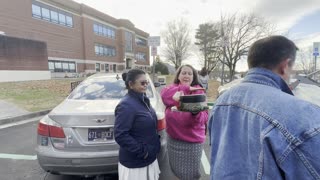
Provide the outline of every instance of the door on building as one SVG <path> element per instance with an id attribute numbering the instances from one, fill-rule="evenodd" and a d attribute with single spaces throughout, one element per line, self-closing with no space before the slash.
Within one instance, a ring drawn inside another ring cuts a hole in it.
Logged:
<path id="1" fill-rule="evenodd" d="M 109 72 L 109 64 L 105 64 L 105 72 Z"/>
<path id="2" fill-rule="evenodd" d="M 132 69 L 132 59 L 128 58 L 126 60 L 126 69 Z"/>
<path id="3" fill-rule="evenodd" d="M 113 72 L 116 72 L 116 64 L 113 64 Z"/>
<path id="4" fill-rule="evenodd" d="M 100 72 L 100 63 L 96 63 L 96 72 Z"/>

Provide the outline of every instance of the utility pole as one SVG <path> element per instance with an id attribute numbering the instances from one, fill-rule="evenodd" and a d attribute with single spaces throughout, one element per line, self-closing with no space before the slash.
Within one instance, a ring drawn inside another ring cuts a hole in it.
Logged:
<path id="1" fill-rule="evenodd" d="M 152 81 L 155 82 L 155 66 L 156 64 L 155 59 L 155 55 L 153 55 L 153 64 L 152 77 Z M 156 47 L 155 46 L 155 48 L 156 48 Z"/>
<path id="2" fill-rule="evenodd" d="M 148 39 L 148 46 L 151 46 L 151 55 L 153 56 L 153 60 L 152 75 L 152 81 L 155 82 L 155 65 L 156 65 L 155 61 L 155 57 L 157 54 L 157 47 L 160 46 L 160 36 L 150 36 Z"/>

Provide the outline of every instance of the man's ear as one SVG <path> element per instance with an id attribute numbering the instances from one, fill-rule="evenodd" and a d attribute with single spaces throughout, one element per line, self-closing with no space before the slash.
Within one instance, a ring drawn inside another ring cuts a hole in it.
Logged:
<path id="1" fill-rule="evenodd" d="M 278 67 L 278 72 L 281 76 L 285 75 L 288 70 L 289 66 L 290 59 L 288 58 L 286 59 L 279 64 Z"/>

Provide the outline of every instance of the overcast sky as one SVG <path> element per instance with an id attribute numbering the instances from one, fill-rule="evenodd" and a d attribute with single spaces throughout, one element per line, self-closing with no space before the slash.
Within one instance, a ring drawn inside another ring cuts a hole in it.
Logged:
<path id="1" fill-rule="evenodd" d="M 192 37 L 194 37 L 194 30 L 202 23 L 209 21 L 218 21 L 220 18 L 220 14 L 243 13 L 249 13 L 253 12 L 268 19 L 275 24 L 279 32 L 288 32 L 288 36 L 296 42 L 300 47 L 312 46 L 312 41 L 320 41 L 320 0 L 134 0 L 74 0 L 74 1 L 85 4 L 116 18 L 122 18 L 129 19 L 138 28 L 148 32 L 152 36 L 159 36 L 164 29 L 168 21 L 182 17 L 190 23 L 193 30 Z M 241 62 L 238 66 L 238 70 L 246 69 L 246 62 Z M 191 61 L 198 57 L 193 56 L 188 60 Z M 201 65 L 191 63 L 199 69 Z"/>

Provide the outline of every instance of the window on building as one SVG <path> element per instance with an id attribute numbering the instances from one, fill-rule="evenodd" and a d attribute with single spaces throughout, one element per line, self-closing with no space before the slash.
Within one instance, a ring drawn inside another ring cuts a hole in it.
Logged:
<path id="1" fill-rule="evenodd" d="M 100 72 L 100 63 L 96 63 L 96 72 Z"/>
<path id="2" fill-rule="evenodd" d="M 41 18 L 41 7 L 37 5 L 34 5 L 33 3 L 32 8 L 32 15 L 35 17 Z"/>
<path id="3" fill-rule="evenodd" d="M 49 70 L 52 72 L 54 72 L 55 67 L 54 62 L 49 61 L 48 63 L 49 67 Z"/>
<path id="4" fill-rule="evenodd" d="M 43 8 L 42 6 L 41 10 L 42 14 L 42 18 L 49 21 L 50 19 L 50 14 L 49 9 Z"/>
<path id="5" fill-rule="evenodd" d="M 57 23 L 59 22 L 58 15 L 58 13 L 54 11 L 50 11 L 51 19 L 52 22 Z"/>
<path id="6" fill-rule="evenodd" d="M 98 34 L 98 32 L 99 28 L 97 24 L 94 24 L 93 29 L 94 29 L 94 33 Z"/>
<path id="7" fill-rule="evenodd" d="M 72 27 L 73 27 L 73 24 L 72 17 L 68 16 L 66 16 L 66 22 L 67 26 Z"/>
<path id="8" fill-rule="evenodd" d="M 108 36 L 108 29 L 104 28 L 103 29 L 103 36 Z"/>
<path id="9" fill-rule="evenodd" d="M 105 64 L 105 72 L 109 72 L 109 64 Z"/>
<path id="10" fill-rule="evenodd" d="M 147 46 L 147 40 L 144 39 L 139 37 L 135 37 L 137 38 L 135 40 L 137 45 L 142 46 Z"/>
<path id="11" fill-rule="evenodd" d="M 76 72 L 76 70 L 75 63 L 70 63 L 69 61 L 69 66 L 70 72 Z"/>
<path id="12" fill-rule="evenodd" d="M 59 24 L 66 25 L 66 19 L 64 14 L 59 13 Z"/>
<path id="13" fill-rule="evenodd" d="M 99 55 L 99 46 L 95 45 L 95 54 L 98 55 Z"/>
<path id="14" fill-rule="evenodd" d="M 63 62 L 62 65 L 63 69 L 69 69 L 69 65 L 68 62 Z"/>
<path id="15" fill-rule="evenodd" d="M 108 26 L 97 23 L 94 23 L 93 28 L 93 30 L 95 34 L 110 38 L 115 39 L 115 29 Z"/>
<path id="16" fill-rule="evenodd" d="M 141 52 L 137 52 L 139 53 L 136 53 L 136 59 L 142 61 L 146 61 L 146 54 Z"/>
<path id="17" fill-rule="evenodd" d="M 33 2 L 32 7 L 32 15 L 33 17 L 40 18 L 47 21 L 62 25 L 70 27 L 73 27 L 73 18 L 71 14 L 64 11 L 59 10 L 53 7 L 43 4 L 39 2 Z"/>
<path id="18" fill-rule="evenodd" d="M 60 61 L 50 60 L 48 61 L 49 69 L 52 72 L 76 72 L 75 62 L 64 61 Z"/>
<path id="19" fill-rule="evenodd" d="M 128 52 L 132 52 L 133 51 L 132 44 L 132 40 L 133 42 L 132 38 L 133 36 L 131 35 L 133 34 L 127 31 L 125 33 L 125 39 L 126 49 L 125 47 L 127 53 Z"/>
<path id="20" fill-rule="evenodd" d="M 111 33 L 111 38 L 112 36 L 115 40 L 115 31 L 114 29 Z"/>
<path id="21" fill-rule="evenodd" d="M 101 56 L 116 56 L 116 51 L 114 47 L 104 45 L 100 44 L 95 44 L 95 54 Z"/>

